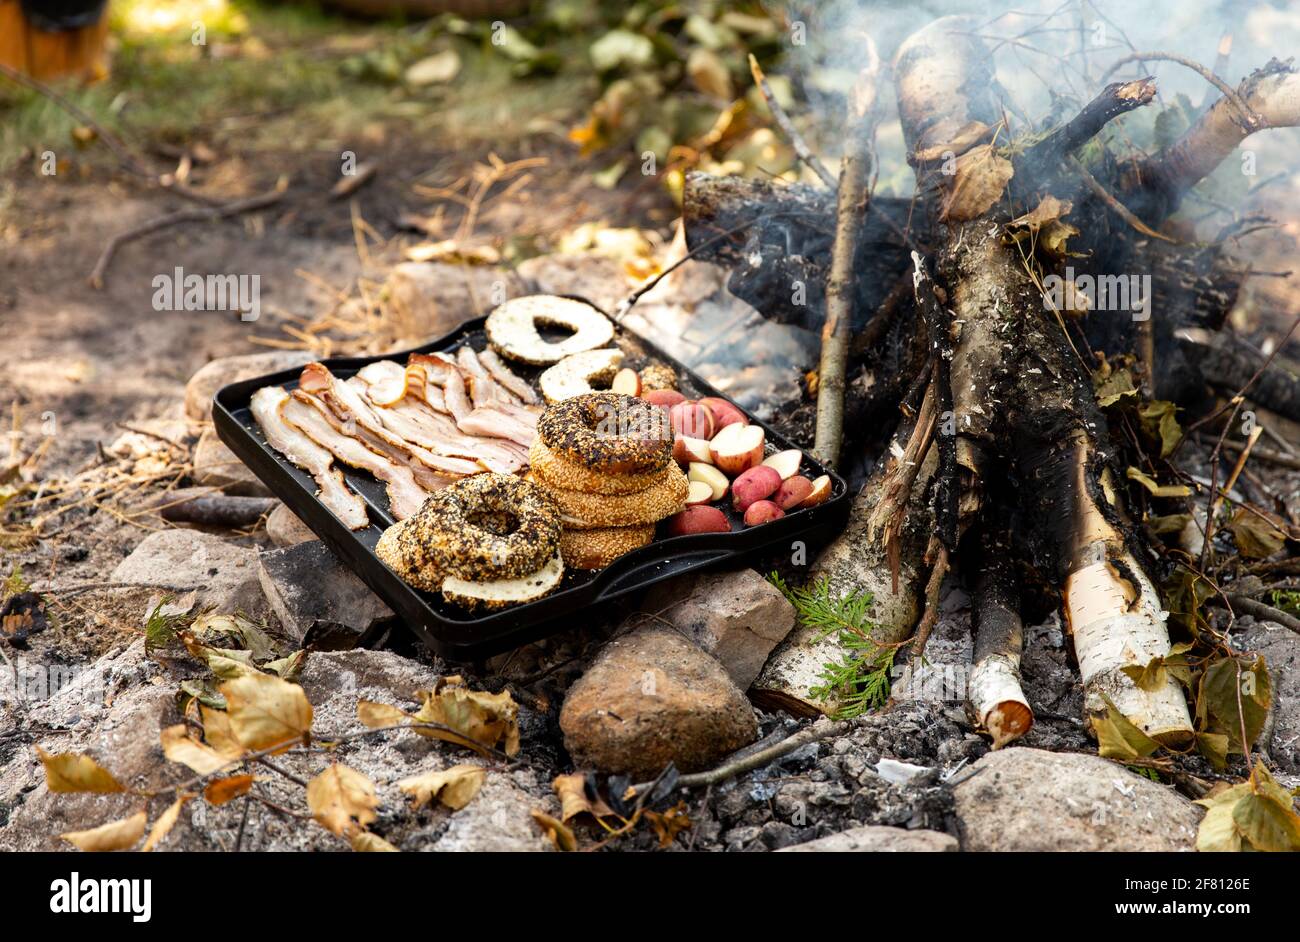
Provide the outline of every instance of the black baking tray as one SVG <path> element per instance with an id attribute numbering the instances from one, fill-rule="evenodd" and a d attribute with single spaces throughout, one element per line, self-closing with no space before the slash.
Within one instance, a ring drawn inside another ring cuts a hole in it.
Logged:
<path id="1" fill-rule="evenodd" d="M 349 486 L 367 502 L 371 523 L 364 530 L 350 531 L 317 500 L 315 481 L 268 446 L 249 410 L 251 394 L 265 385 L 279 385 L 291 390 L 298 385 L 300 367 L 227 385 L 214 398 L 213 419 L 218 436 L 265 485 L 410 626 L 433 652 L 453 660 L 475 660 L 504 651 L 574 626 L 574 615 L 591 616 L 598 607 L 660 582 L 705 567 L 739 564 L 786 549 L 793 553 L 795 541 L 814 542 L 830 538 L 844 527 L 849 507 L 847 482 L 805 452 L 803 473 L 810 477 L 828 473 L 834 483 L 830 499 L 818 506 L 802 509 L 760 526 L 744 528 L 725 501 L 721 506 L 737 529 L 729 533 L 665 537 L 658 533 L 653 543 L 622 556 L 598 572 L 567 571 L 559 589 L 542 599 L 484 615 L 475 615 L 443 601 L 440 596 L 410 587 L 375 555 L 374 548 L 383 531 L 393 523 L 383 485 L 368 474 L 338 464 Z M 453 351 L 466 343 L 483 350 L 485 318 L 477 318 L 437 340 L 409 350 L 380 356 L 332 358 L 321 361 L 337 376 L 345 380 L 371 362 L 390 358 L 403 363 L 410 352 Z M 678 372 L 680 389 L 691 398 L 727 397 L 644 338 L 620 326 L 616 341 L 633 367 L 656 361 L 669 364 Z M 750 414 L 750 421 L 765 428 L 768 452 L 798 447 Z M 511 364 L 523 376 L 532 380 L 539 371 Z"/>

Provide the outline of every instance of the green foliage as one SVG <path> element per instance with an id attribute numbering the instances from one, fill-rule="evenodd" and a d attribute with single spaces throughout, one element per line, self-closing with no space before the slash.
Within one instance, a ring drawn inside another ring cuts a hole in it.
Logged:
<path id="1" fill-rule="evenodd" d="M 188 619 L 186 613 L 165 613 L 161 610 L 173 600 L 169 596 L 159 601 L 147 616 L 144 628 L 146 653 L 173 644 L 178 640 L 178 633 L 186 624 Z"/>
<path id="2" fill-rule="evenodd" d="M 1272 602 L 1273 606 L 1284 612 L 1300 617 L 1300 590 L 1273 590 L 1272 595 Z"/>
<path id="3" fill-rule="evenodd" d="M 10 574 L 0 586 L 0 601 L 30 591 L 31 587 L 22 574 L 20 565 L 14 564 Z"/>
<path id="4" fill-rule="evenodd" d="M 826 663 L 821 672 L 823 683 L 811 689 L 812 696 L 824 702 L 835 701 L 838 705 L 834 715 L 838 719 L 851 718 L 882 707 L 888 699 L 891 688 L 891 674 L 897 650 L 896 645 L 881 645 L 871 637 L 876 627 L 868 618 L 873 599 L 870 593 L 860 591 L 833 596 L 828 578 L 823 577 L 804 587 L 791 587 L 774 571 L 767 578 L 792 604 L 801 623 L 817 632 L 816 639 L 821 641 L 834 635 L 844 652 L 841 658 Z"/>

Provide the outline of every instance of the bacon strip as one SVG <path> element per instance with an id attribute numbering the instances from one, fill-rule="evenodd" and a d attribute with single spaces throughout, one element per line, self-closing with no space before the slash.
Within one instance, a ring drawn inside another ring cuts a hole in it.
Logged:
<path id="1" fill-rule="evenodd" d="M 373 452 L 358 440 L 339 431 L 326 418 L 323 412 L 306 401 L 296 395 L 285 399 L 280 406 L 280 413 L 284 420 L 346 464 L 368 472 L 385 484 L 392 516 L 399 520 L 412 516 L 419 510 L 428 494 L 416 481 L 410 468 L 396 463 L 387 457 Z"/>
<path id="2" fill-rule="evenodd" d="M 402 463 L 410 463 L 418 481 L 428 490 L 435 490 L 448 485 L 447 476 L 458 477 L 483 471 L 484 467 L 480 462 L 437 454 L 422 446 L 408 441 L 388 430 L 375 410 L 358 392 L 356 388 L 338 380 L 322 363 L 310 363 L 303 369 L 298 392 L 318 400 L 338 420 L 337 427 L 346 434 L 358 437 L 369 447 Z"/>
<path id="3" fill-rule="evenodd" d="M 517 402 L 516 397 L 496 381 L 485 368 L 472 348 L 464 345 L 456 351 L 457 361 L 468 381 L 471 400 L 476 407 L 498 402 Z"/>
<path id="4" fill-rule="evenodd" d="M 493 437 L 508 440 L 527 447 L 531 444 L 535 436 L 535 427 L 531 427 L 519 419 L 502 410 L 499 403 L 491 403 L 476 408 L 466 416 L 458 420 L 457 425 L 461 431 L 472 435 Z"/>
<path id="5" fill-rule="evenodd" d="M 509 474 L 515 473 L 527 466 L 527 457 L 498 439 L 489 439 L 463 434 L 449 416 L 433 411 L 425 402 L 413 401 L 409 396 L 398 402 L 384 408 L 370 403 L 379 419 L 388 430 L 408 441 L 418 445 L 424 445 L 442 454 L 479 462 L 489 470 Z M 355 381 L 364 386 L 360 372 L 350 383 Z M 364 387 L 367 393 L 371 387 Z"/>
<path id="6" fill-rule="evenodd" d="M 441 354 L 412 353 L 409 358 L 408 365 L 418 365 L 424 368 L 427 383 L 442 387 L 446 410 L 458 421 L 474 408 L 466 391 L 465 377 L 457 364 Z"/>
<path id="7" fill-rule="evenodd" d="M 506 389 L 525 404 L 533 405 L 539 403 L 539 397 L 527 381 L 515 374 L 490 347 L 477 354 L 479 362 L 484 366 L 500 386 Z"/>
<path id="8" fill-rule="evenodd" d="M 257 390 L 251 398 L 251 412 L 261 428 L 269 445 L 298 467 L 312 475 L 318 486 L 317 496 L 323 505 L 351 530 L 361 529 L 370 524 L 365 502 L 346 487 L 342 471 L 332 465 L 332 454 L 298 429 L 285 421 L 281 413 L 282 406 L 291 398 L 282 387 L 270 386 Z"/>

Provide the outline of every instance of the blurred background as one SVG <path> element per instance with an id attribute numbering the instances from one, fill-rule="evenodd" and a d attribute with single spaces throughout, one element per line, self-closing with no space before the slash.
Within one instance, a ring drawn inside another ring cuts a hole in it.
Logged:
<path id="1" fill-rule="evenodd" d="M 1151 73 L 1159 79 L 1159 100 L 1117 122 L 1107 144 L 1115 152 L 1150 150 L 1175 139 L 1219 94 L 1197 73 L 1173 62 L 1128 63 L 1107 78 L 1109 66 L 1136 49 L 1188 56 L 1232 82 L 1300 46 L 1300 2 L 1057 0 L 991 3 L 962 0 L 587 2 L 583 0 L 339 0 L 329 3 L 234 0 L 0 0 L 0 358 L 0 405 L 12 405 L 14 435 L 32 437 L 43 413 L 58 414 L 64 431 L 48 448 L 72 461 L 92 453 L 107 417 L 142 420 L 173 408 L 186 378 L 211 358 L 258 351 L 377 352 L 428 338 L 490 308 L 496 289 L 581 294 L 609 309 L 683 252 L 678 219 L 685 177 L 691 170 L 821 186 L 791 147 L 751 75 L 750 55 L 766 74 L 770 92 L 827 167 L 837 167 L 848 92 L 862 67 L 879 55 L 876 195 L 907 199 L 913 192 L 887 67 L 902 38 L 939 15 L 968 12 L 991 49 L 1009 104 L 1012 139 L 1029 140 L 1071 115 L 1109 80 Z M 1298 305 L 1291 271 L 1300 234 L 1299 130 L 1279 128 L 1250 138 L 1250 169 L 1232 159 L 1195 189 L 1172 224 L 1185 239 L 1213 239 L 1230 230 L 1234 251 L 1256 271 L 1231 318 L 1244 337 L 1266 351 Z M 807 371 L 816 364 L 818 324 L 773 324 L 721 286 L 726 274 L 691 262 L 638 305 L 636 324 L 721 387 L 758 411 L 807 399 Z M 189 273 L 259 276 L 262 310 L 254 321 L 234 311 L 159 311 L 152 282 L 177 268 Z"/>

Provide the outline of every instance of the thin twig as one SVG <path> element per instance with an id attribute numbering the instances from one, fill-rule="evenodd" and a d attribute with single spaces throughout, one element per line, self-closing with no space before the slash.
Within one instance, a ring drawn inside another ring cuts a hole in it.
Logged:
<path id="1" fill-rule="evenodd" d="M 791 736 L 774 745 L 739 759 L 724 764 L 708 771 L 679 776 L 676 786 L 680 788 L 690 788 L 715 785 L 734 777 L 762 767 L 810 743 L 834 736 L 842 735 L 848 732 L 849 724 L 845 722 L 834 722 L 823 718 L 802 731 Z M 633 786 L 636 792 L 643 793 L 652 787 L 653 781 Z"/>
<path id="2" fill-rule="evenodd" d="M 1143 222 L 1104 188 L 1077 158 L 1070 157 L 1070 162 L 1082 178 L 1086 186 L 1113 211 L 1130 226 L 1140 233 L 1175 245 L 1180 244 L 1177 240 L 1153 230 Z"/>
<path id="3" fill-rule="evenodd" d="M 1262 118 L 1254 112 L 1235 90 L 1209 69 L 1192 59 L 1180 55 L 1163 52 L 1136 52 L 1118 59 L 1110 66 L 1102 77 L 1103 81 L 1125 64 L 1136 61 L 1168 61 L 1177 63 L 1198 73 L 1208 82 L 1216 87 L 1240 112 L 1246 127 L 1252 130 L 1260 128 L 1263 124 Z"/>
<path id="4" fill-rule="evenodd" d="M 219 205 L 181 210 L 154 218 L 113 236 L 104 247 L 88 279 L 91 286 L 98 290 L 104 287 L 104 277 L 117 249 L 128 242 L 159 230 L 183 223 L 220 219 L 264 208 L 277 202 L 282 198 L 287 187 L 287 180 L 282 177 L 273 191 Z"/>
<path id="5" fill-rule="evenodd" d="M 756 84 L 763 96 L 775 121 L 801 161 L 813 171 L 827 187 L 833 190 L 837 187 L 837 181 L 825 165 L 815 156 L 791 121 L 788 115 L 775 97 L 755 56 L 750 53 L 749 58 L 750 71 Z"/>

